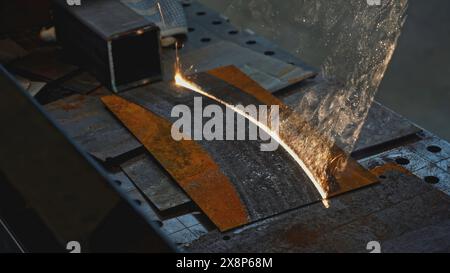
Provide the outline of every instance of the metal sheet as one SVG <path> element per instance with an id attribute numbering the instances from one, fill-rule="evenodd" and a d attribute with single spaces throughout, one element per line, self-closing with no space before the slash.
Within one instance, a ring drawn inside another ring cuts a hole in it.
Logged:
<path id="1" fill-rule="evenodd" d="M 18 58 L 24 57 L 27 53 L 28 52 L 19 45 L 12 40 L 10 39 L 1 39 L 0 42 L 0 63 L 5 64 L 10 62 Z"/>
<path id="2" fill-rule="evenodd" d="M 142 145 L 124 128 L 114 118 L 103 105 L 98 96 L 73 95 L 64 99 L 48 104 L 45 107 L 49 114 L 56 119 L 59 123 L 75 141 L 79 143 L 86 151 L 100 160 L 105 162 L 109 160 L 114 160 L 121 156 L 139 149 Z M 98 94 L 109 94 L 105 90 Z"/>
<path id="3" fill-rule="evenodd" d="M 194 141 L 183 140 L 176 142 L 171 135 L 171 123 L 147 110 L 133 103 L 127 101 L 117 96 L 104 96 L 101 100 L 115 116 L 136 136 L 158 161 L 215 224 L 223 231 L 248 223 L 248 216 L 245 207 L 242 203 L 237 192 L 226 176 L 222 173 L 217 165 L 209 155 Z"/>
<path id="4" fill-rule="evenodd" d="M 331 200 L 330 209 L 325 209 L 319 204 L 313 204 L 232 232 L 222 233 L 212 232 L 189 245 L 185 250 L 195 252 L 268 252 L 370 252 L 366 248 L 370 241 L 380 241 L 382 252 L 444 252 L 450 250 L 450 231 L 449 226 L 450 204 L 450 198 L 437 191 L 416 177 L 394 172 L 386 174 L 386 179 L 370 188 L 339 196 Z M 426 233 L 433 230 L 440 231 L 435 234 Z M 223 240 L 224 236 L 229 240 Z"/>
<path id="5" fill-rule="evenodd" d="M 353 150 L 354 151 L 360 151 L 373 146 L 378 145 L 404 137 L 418 133 L 422 130 L 406 119 L 389 109 L 379 103 L 374 101 L 370 109 L 366 120 L 363 125 L 361 132 Z"/>
<path id="6" fill-rule="evenodd" d="M 186 204 L 190 202 L 190 199 L 164 170 L 160 165 L 147 155 L 142 155 L 138 157 L 121 164 L 122 169 L 153 204 L 158 209 L 162 211 Z"/>
<path id="7" fill-rule="evenodd" d="M 425 167 L 415 171 L 414 174 L 420 178 L 425 182 L 423 183 L 428 183 L 432 185 L 439 190 L 440 190 L 450 196 L 450 174 L 447 170 L 442 167 L 448 168 L 448 160 L 446 163 L 442 162 L 437 164 L 431 163 L 427 164 Z"/>
<path id="8" fill-rule="evenodd" d="M 47 47 L 45 48 L 40 48 L 35 50 L 25 57 L 14 62 L 10 65 L 14 68 L 13 69 L 19 72 L 35 76 L 44 81 L 53 81 L 61 78 L 77 70 L 78 68 L 63 61 L 62 53 L 59 48 L 55 47 Z"/>
<path id="9" fill-rule="evenodd" d="M 369 169 L 373 169 L 382 171 L 386 166 L 394 166 L 398 170 L 402 169 L 421 178 L 425 182 L 431 184 L 438 189 L 450 195 L 450 159 L 442 159 L 447 157 L 448 147 L 448 143 L 435 137 L 426 131 L 420 134 L 424 137 L 424 139 L 409 145 L 394 149 L 385 152 L 360 161 L 363 166 Z"/>
<path id="10" fill-rule="evenodd" d="M 446 141 L 439 138 L 427 132 L 423 132 L 422 136 L 424 139 L 408 146 L 413 150 L 422 157 L 433 163 L 436 163 L 443 160 L 450 158 L 450 144 Z"/>

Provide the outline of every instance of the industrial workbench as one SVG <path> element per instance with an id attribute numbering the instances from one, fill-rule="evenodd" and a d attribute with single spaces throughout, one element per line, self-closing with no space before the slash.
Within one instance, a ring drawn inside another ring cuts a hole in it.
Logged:
<path id="1" fill-rule="evenodd" d="M 100 101 L 100 97 L 111 93 L 85 71 L 64 61 L 57 45 L 43 45 L 29 37 L 26 32 L 4 38 L 2 42 L 15 43 L 19 49 L 6 66 L 10 72 L 28 80 L 31 84 L 42 83 L 46 85 L 35 97 L 49 117 L 55 121 L 79 147 L 90 156 L 115 185 L 115 190 L 126 196 L 141 213 L 159 226 L 163 234 L 181 250 L 199 252 L 368 252 L 366 245 L 372 241 L 380 242 L 383 252 L 450 252 L 450 144 L 421 128 L 377 102 L 373 103 L 359 139 L 352 153 L 353 158 L 379 177 L 379 183 L 331 198 L 327 209 L 307 185 L 294 189 L 298 195 L 272 200 L 260 192 L 249 192 L 251 203 L 261 215 L 247 225 L 221 233 L 191 199 L 186 195 L 134 137 L 108 111 Z M 197 73 L 228 65 L 235 65 L 288 105 L 295 105 L 301 98 L 304 90 L 313 88 L 322 80 L 315 69 L 250 30 L 241 30 L 234 27 L 227 18 L 197 3 L 184 4 L 189 26 L 189 33 L 184 47 L 178 51 L 186 73 Z M 241 150 L 232 151 L 218 144 L 206 148 L 243 183 L 259 182 L 266 186 L 265 178 L 272 177 L 269 182 L 286 181 L 287 187 L 300 180 L 305 184 L 308 179 L 301 171 L 294 171 L 285 154 L 279 153 L 264 157 L 253 149 L 240 146 Z M 155 100 L 164 100 L 151 95 L 161 90 L 176 89 L 171 82 L 174 74 L 175 49 L 165 48 L 162 53 L 164 68 L 164 81 L 126 91 L 121 95 L 150 108 Z M 256 162 L 245 168 L 241 162 Z M 230 164 L 233 159 L 242 165 Z"/>

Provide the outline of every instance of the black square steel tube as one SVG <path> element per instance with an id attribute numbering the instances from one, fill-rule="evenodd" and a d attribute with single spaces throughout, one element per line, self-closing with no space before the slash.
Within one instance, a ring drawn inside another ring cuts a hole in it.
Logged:
<path id="1" fill-rule="evenodd" d="M 113 0 L 96 0 L 82 1 L 80 6 L 69 6 L 66 0 L 53 0 L 53 10 L 57 39 L 62 46 L 67 56 L 78 64 L 91 72 L 105 85 L 116 92 L 161 79 L 162 75 L 160 52 L 159 28 L 120 2 Z"/>

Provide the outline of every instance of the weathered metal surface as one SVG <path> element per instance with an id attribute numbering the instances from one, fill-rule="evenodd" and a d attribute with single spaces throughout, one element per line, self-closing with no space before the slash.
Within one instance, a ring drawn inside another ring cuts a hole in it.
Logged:
<path id="1" fill-rule="evenodd" d="M 376 166 L 371 169 L 370 170 L 370 171 L 381 179 L 385 179 L 386 178 L 384 174 L 388 172 L 396 171 L 397 172 L 409 175 L 413 174 L 408 170 L 400 165 L 396 163 L 387 163 L 385 164 Z"/>
<path id="2" fill-rule="evenodd" d="M 2 219 L 0 217 L 0 253 L 23 253 L 23 251 L 20 247 L 10 231 L 6 226 Z"/>
<path id="3" fill-rule="evenodd" d="M 433 163 L 436 163 L 443 160 L 450 158 L 450 144 L 446 141 L 439 138 L 427 132 L 423 132 L 421 135 L 424 139 L 418 142 L 414 143 L 410 145 L 411 149 L 413 150 L 422 157 Z"/>
<path id="4" fill-rule="evenodd" d="M 422 130 L 406 119 L 375 101 L 374 101 L 368 113 L 366 120 L 363 125 L 360 135 L 353 148 L 353 153 L 358 152 L 375 146 L 380 145 L 418 133 Z M 304 95 L 304 87 L 300 86 L 289 92 L 287 96 L 282 97 L 283 102 L 292 107 L 297 107 Z M 319 100 L 326 95 L 322 90 L 311 87 L 317 84 L 315 79 L 310 84 L 308 90 L 314 90 Z M 317 82 L 321 80 L 318 78 Z"/>
<path id="5" fill-rule="evenodd" d="M 423 180 L 423 181 L 432 185 L 436 188 L 440 190 L 450 196 L 450 173 L 446 170 L 441 167 L 445 167 L 444 166 L 448 168 L 448 162 L 444 162 L 447 164 L 442 164 L 443 162 L 437 164 L 431 163 L 428 164 L 423 168 L 415 171 L 414 174 Z"/>
<path id="6" fill-rule="evenodd" d="M 441 164 L 450 159 L 450 144 L 444 140 L 440 139 L 425 131 L 423 131 L 418 135 L 424 138 L 420 140 L 396 149 L 392 149 L 365 159 L 361 160 L 362 164 L 370 168 L 371 166 L 383 164 L 387 162 L 396 162 L 399 164 L 404 166 L 411 171 L 415 171 L 424 167 L 430 163 L 437 165 Z M 447 167 L 441 167 L 445 170 Z"/>
<path id="7" fill-rule="evenodd" d="M 221 168 L 226 165 L 228 161 L 235 160 L 234 164 L 228 163 L 228 169 L 223 172 L 229 176 L 233 183 L 236 184 L 234 180 L 238 181 L 240 178 L 242 184 L 240 191 L 244 191 L 248 196 L 245 200 L 246 204 L 253 204 L 249 206 L 249 214 L 258 215 L 262 218 L 254 217 L 251 219 L 260 219 L 275 212 L 283 212 L 283 210 L 309 204 L 315 200 L 321 199 L 315 195 L 316 199 L 309 197 L 305 198 L 305 192 L 310 192 L 310 196 L 314 196 L 314 189 L 309 189 L 304 181 L 308 182 L 304 174 L 297 172 L 295 164 L 289 161 L 289 155 L 277 155 L 257 154 L 250 156 L 246 155 L 254 152 L 258 152 L 258 144 L 245 144 L 255 148 L 249 148 L 238 151 L 235 145 L 239 148 L 239 144 L 233 144 L 222 145 L 219 141 L 210 144 L 201 143 L 211 154 Z M 407 121 L 401 118 L 397 119 L 396 117 L 387 119 L 386 115 L 390 115 L 390 111 L 386 111 L 375 104 L 370 111 L 377 112 L 373 116 L 369 112 L 369 117 L 367 122 L 360 137 L 363 149 L 379 143 L 385 143 L 385 140 L 389 141 L 410 133 L 414 134 L 420 130 Z M 196 24 L 200 27 L 195 27 L 195 30 L 189 33 L 189 38 L 185 48 L 179 51 L 184 59 L 183 52 L 189 53 L 194 51 L 200 47 L 205 47 L 214 43 L 218 43 L 222 38 L 205 28 L 200 26 L 205 24 L 202 20 L 198 23 L 193 23 L 192 25 Z M 441 228 L 445 227 L 444 231 L 448 230 L 448 226 L 444 224 L 438 224 L 423 228 L 419 228 L 413 236 L 409 235 L 413 232 L 405 232 L 405 239 L 401 236 L 391 240 L 386 241 L 390 249 L 395 249 L 395 245 L 400 246 L 400 251 L 409 248 L 405 247 L 407 243 L 412 244 L 422 237 L 431 240 L 429 233 L 435 233 L 439 236 L 442 236 Z M 117 142 L 113 145 L 108 145 L 108 139 L 123 138 L 114 134 L 116 133 L 120 134 L 124 133 L 131 136 L 126 130 L 120 131 L 115 131 L 113 125 L 112 129 L 115 133 L 110 135 L 105 132 L 98 140 L 97 144 L 97 148 L 106 151 L 113 149 L 119 150 L 123 152 L 121 155 L 128 153 L 135 148 L 125 147 L 129 141 Z M 236 34 L 229 34 L 231 39 L 238 37 L 242 37 L 242 42 L 237 39 L 232 41 L 244 43 L 242 47 L 249 38 L 257 42 L 255 43 L 250 43 L 247 47 L 262 53 L 267 50 L 270 50 L 270 42 L 268 45 L 259 41 L 260 37 L 241 31 Z M 297 180 L 298 184 L 295 189 L 291 188 L 292 194 L 283 194 L 274 198 L 267 198 L 277 193 L 280 181 L 283 177 L 278 174 L 283 171 L 288 173 L 287 177 L 291 177 L 292 181 Z M 140 94 L 136 99 L 142 102 L 142 98 L 147 98 L 149 102 L 147 104 L 148 108 L 158 109 L 166 114 L 167 109 L 166 105 L 173 105 L 177 100 L 172 100 L 168 103 L 160 98 L 156 99 L 153 97 Z M 122 184 L 130 190 L 137 201 L 145 199 L 135 188 L 130 181 Z M 447 164 L 442 158 L 446 157 L 445 152 L 438 152 L 433 162 L 436 161 L 440 169 Z M 157 92 L 170 88 L 163 84 L 158 84 L 154 86 L 146 88 L 144 92 Z M 389 198 L 396 200 L 400 200 L 398 196 L 401 190 L 393 190 Z M 180 232 L 178 237 L 174 236 L 174 241 L 182 243 L 188 242 L 183 239 L 184 233 Z M 77 118 L 84 119 L 84 115 L 90 115 L 89 111 L 79 111 Z M 95 126 L 83 131 L 92 138 L 97 135 L 89 133 L 89 129 L 95 131 Z M 245 230 L 260 226 L 260 222 L 256 224 L 248 226 L 241 230 Z M 220 245 L 223 234 L 217 234 L 217 244 Z M 269 222 L 275 225 L 279 216 L 274 218 L 275 221 L 267 220 L 263 221 L 263 223 Z M 242 168 L 242 164 L 243 160 L 249 160 L 247 168 Z M 166 50 L 168 57 L 174 56 L 174 51 Z M 366 202 L 363 198 L 359 201 L 361 206 L 365 206 Z M 443 240 L 449 242 L 444 237 L 436 237 L 435 240 Z M 421 150 L 425 153 L 416 153 L 422 155 L 430 152 L 424 151 L 423 147 L 417 150 Z M 174 91 L 178 96 L 185 98 L 182 92 L 177 93 Z M 93 108 L 96 111 L 100 110 L 104 111 L 103 107 Z M 371 139 L 373 135 L 378 140 L 372 143 Z M 210 41 L 200 41 L 205 38 L 212 37 Z M 278 59 L 282 54 L 277 53 L 273 56 Z M 167 104 L 159 107 L 158 102 L 163 102 Z M 411 196 L 408 188 L 405 196 Z M 289 247 L 288 244 L 283 242 L 283 247 Z M 220 26 L 232 27 L 226 23 Z M 432 250 L 435 244 L 428 244 Z M 271 167 L 267 162 L 276 165 Z M 261 171 L 255 171 L 256 168 L 261 168 Z M 381 118 L 382 122 L 378 122 L 377 118 Z M 213 56 L 212 59 L 218 58 L 220 56 Z M 66 124 L 66 129 L 72 125 Z M 269 188 L 269 191 L 264 191 L 264 188 Z M 234 177 L 229 173 L 234 172 Z M 298 93 L 301 94 L 301 86 Z M 357 208 L 356 213 L 361 212 Z M 262 231 L 256 231 L 258 235 Z M 335 222 L 334 218 L 329 221 Z M 171 67 L 174 64 L 169 62 Z M 83 128 L 81 125 L 76 128 Z M 263 242 L 256 242 L 262 245 Z M 191 14 L 197 16 L 192 11 Z M 227 22 L 223 17 L 223 22 Z M 183 98 L 178 101 L 183 102 Z M 386 161 L 381 161 L 382 165 Z M 354 198 L 359 198 L 357 194 Z M 411 207 L 415 204 L 411 202 Z M 355 236 L 359 235 L 356 231 Z M 432 168 L 423 168 L 423 170 Z M 373 199 L 367 199 L 368 202 Z M 116 155 L 121 154 L 119 151 Z M 207 15 L 211 15 L 208 11 Z M 207 19 L 208 23 L 212 23 Z M 241 167 L 242 171 L 238 171 Z M 351 197 L 355 193 L 351 193 Z M 321 205 L 317 207 L 323 208 Z M 216 251 L 220 250 L 220 246 Z M 412 131 L 408 132 L 409 128 Z M 367 188 L 362 191 L 367 191 Z M 257 163 L 250 162 L 257 161 Z M 319 208 L 316 210 L 320 212 Z M 27 37 L 31 37 L 29 34 Z M 289 61 L 287 58 L 285 61 Z M 263 169 L 264 167 L 268 170 Z M 278 198 L 281 200 L 276 200 Z"/>
<path id="8" fill-rule="evenodd" d="M 61 84 L 62 87 L 73 91 L 77 93 L 84 94 L 86 94 L 100 87 L 101 85 L 90 73 L 86 72 L 82 72 L 79 74 L 74 76 L 67 80 L 62 83 Z"/>
<path id="9" fill-rule="evenodd" d="M 428 161 L 420 156 L 413 150 L 406 146 L 391 150 L 375 156 L 362 160 L 361 159 L 361 164 L 369 169 L 389 163 L 395 163 L 402 166 L 407 169 L 411 172 L 418 170 L 424 167 L 428 164 Z"/>
<path id="10" fill-rule="evenodd" d="M 190 26 L 194 24 L 202 26 L 211 35 L 218 36 L 220 40 L 229 41 L 241 46 L 262 54 L 276 58 L 284 62 L 296 65 L 306 70 L 311 70 L 312 68 L 304 63 L 303 61 L 293 55 L 282 49 L 272 42 L 262 37 L 257 35 L 252 31 L 248 29 L 242 30 L 233 25 L 226 17 L 207 7 L 196 1 L 192 1 L 189 5 L 185 5 L 186 16 Z M 198 39 L 197 33 L 193 31 L 189 33 L 188 38 L 194 38 Z M 203 32 L 203 35 L 208 34 Z"/>
<path id="11" fill-rule="evenodd" d="M 117 96 L 103 96 L 102 101 L 115 116 L 126 126 L 177 182 L 218 227 L 222 231 L 237 227 L 247 223 L 249 219 L 244 205 L 241 201 L 238 194 L 233 186 L 214 161 L 196 142 L 187 140 L 175 141 L 171 134 L 171 123 L 147 110 L 133 103 L 127 101 Z"/>
<path id="12" fill-rule="evenodd" d="M 188 244 L 204 235 L 208 233 L 208 228 L 203 224 L 196 218 L 202 215 L 198 213 L 190 213 L 173 218 L 163 221 L 162 230 L 172 239 L 174 243 L 180 245 L 184 245 Z"/>
<path id="13" fill-rule="evenodd" d="M 422 179 L 425 182 L 431 184 L 438 189 L 450 195 L 450 173 L 449 168 L 450 159 L 441 159 L 445 158 L 449 147 L 448 143 L 442 140 L 438 139 L 426 132 L 421 134 L 424 138 L 424 139 L 409 145 L 405 146 L 382 153 L 360 161 L 362 165 L 369 169 L 377 168 L 378 169 L 390 164 L 397 165 L 397 168 L 403 168 Z"/>
<path id="14" fill-rule="evenodd" d="M 276 59 L 240 46 L 231 42 L 221 41 L 191 52 L 186 54 L 181 53 L 181 70 L 184 74 L 188 75 L 200 72 L 204 72 L 216 68 L 229 65 L 233 65 L 237 67 L 262 86 L 267 90 L 274 92 L 312 77 L 316 75 L 314 71 L 301 68 Z M 170 59 L 169 63 L 173 65 L 175 59 Z M 172 66 L 166 65 L 170 68 Z"/>
<path id="15" fill-rule="evenodd" d="M 46 85 L 46 83 L 44 82 L 32 81 L 23 77 L 16 75 L 15 76 L 15 77 L 23 88 L 28 91 L 31 96 L 36 96 Z"/>
<path id="16" fill-rule="evenodd" d="M 64 62 L 60 49 L 55 47 L 47 47 L 45 48 L 40 48 L 35 50 L 28 55 L 12 63 L 11 66 L 13 69 L 19 72 L 35 76 L 44 81 L 53 81 L 61 78 L 77 70 L 77 67 Z"/>
<path id="17" fill-rule="evenodd" d="M 284 149 L 291 149 L 294 154 L 298 156 L 307 169 L 303 169 L 312 173 L 309 176 L 313 181 L 321 194 L 323 198 L 333 196 L 362 187 L 372 184 L 377 182 L 377 178 L 368 172 L 336 146 L 328 146 L 328 141 L 320 135 L 298 114 L 294 112 L 282 102 L 260 86 L 254 81 L 234 66 L 228 66 L 209 71 L 208 74 L 213 75 L 215 77 L 197 74 L 194 81 L 201 87 L 205 87 L 207 92 L 216 98 L 231 105 L 236 105 L 240 104 L 249 105 L 278 105 L 280 108 L 280 121 L 279 136 L 282 141 L 286 143 L 288 147 L 283 146 Z M 315 145 L 317 146 L 309 151 L 303 147 L 311 147 Z M 331 162 L 319 164 L 317 162 L 328 160 Z M 330 153 L 329 157 L 324 157 L 324 152 Z M 226 81 L 229 85 L 224 85 L 220 80 Z M 340 166 L 341 160 L 346 162 Z M 237 87 L 233 90 L 232 86 Z M 315 140 L 316 144 L 311 141 Z"/>
<path id="18" fill-rule="evenodd" d="M 261 152 L 261 141 L 240 141 L 236 140 L 220 141 L 211 141 L 201 140 L 197 141 L 213 158 L 238 191 L 247 209 L 251 221 L 256 221 L 299 207 L 319 201 L 321 197 L 304 173 L 285 151 L 279 149 L 273 152 Z M 176 119 L 169 116 L 174 105 L 182 104 L 187 106 L 192 110 L 194 106 L 194 98 L 200 96 L 192 92 L 188 92 L 169 83 L 161 83 L 132 90 L 123 94 L 124 98 L 139 104 L 161 116 L 174 122 Z M 203 97 L 203 107 L 213 104 L 218 105 L 215 101 Z M 204 118 L 203 123 L 207 122 L 208 118 Z M 225 112 L 225 106 L 221 109 Z"/>
<path id="19" fill-rule="evenodd" d="M 438 161 L 440 162 L 435 163 L 438 167 L 447 172 L 450 173 L 450 159 L 445 159 L 447 160 Z"/>
<path id="20" fill-rule="evenodd" d="M 182 55 L 187 54 L 191 52 L 216 43 L 217 43 L 223 40 L 219 37 L 206 29 L 202 25 L 192 21 L 189 21 L 188 24 L 189 26 L 187 36 L 187 40 L 183 44 L 182 48 L 179 49 L 179 53 Z M 164 52 L 173 52 L 174 50 L 163 49 Z M 169 54 L 170 57 L 175 54 Z"/>
<path id="21" fill-rule="evenodd" d="M 190 202 L 190 200 L 172 178 L 154 160 L 147 155 L 141 155 L 120 165 L 122 169 L 153 204 L 158 210 L 162 211 L 176 207 Z"/>
<path id="22" fill-rule="evenodd" d="M 5 64 L 10 62 L 18 58 L 24 57 L 27 53 L 28 52 L 19 45 L 12 40 L 10 39 L 1 39 L 0 42 L 0 62 L 1 64 Z"/>
<path id="23" fill-rule="evenodd" d="M 114 172 L 107 172 L 110 178 L 120 190 L 124 191 L 130 198 L 141 210 L 145 212 L 145 214 L 150 220 L 154 222 L 159 226 L 161 225 L 161 219 L 157 212 L 151 205 L 148 201 L 145 195 L 141 192 L 124 172 L 120 171 Z"/>
<path id="24" fill-rule="evenodd" d="M 71 137 L 83 147 L 90 154 L 102 161 L 114 160 L 119 157 L 139 149 L 142 145 L 119 123 L 114 118 L 103 105 L 98 96 L 73 95 L 64 99 L 46 105 L 45 108 L 51 116 L 55 118 Z M 104 90 L 98 94 L 109 94 Z"/>
<path id="25" fill-rule="evenodd" d="M 365 248 L 370 241 L 380 241 L 382 252 L 445 252 L 450 250 L 450 227 L 449 223 L 450 211 L 450 198 L 415 177 L 395 172 L 386 173 L 386 178 L 372 187 L 339 196 L 331 200 L 330 208 L 326 209 L 320 204 L 314 204 L 254 224 L 248 227 L 237 230 L 233 232 L 221 233 L 213 231 L 188 246 L 186 250 L 196 252 L 370 252 Z M 438 231 L 434 234 L 426 233 L 433 230 Z M 228 239 L 223 241 L 224 235 Z"/>
<path id="26" fill-rule="evenodd" d="M 74 92 L 70 90 L 61 87 L 61 86 L 49 83 L 41 89 L 35 96 L 35 98 L 41 105 L 45 105 L 52 102 L 68 97 L 74 94 Z"/>

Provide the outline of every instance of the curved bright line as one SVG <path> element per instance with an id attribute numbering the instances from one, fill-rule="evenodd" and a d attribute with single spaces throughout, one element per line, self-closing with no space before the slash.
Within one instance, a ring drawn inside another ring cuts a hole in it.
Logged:
<path id="1" fill-rule="evenodd" d="M 255 119 L 250 115 L 241 110 L 210 94 L 204 91 L 197 85 L 185 79 L 180 73 L 176 73 L 175 78 L 175 83 L 180 86 L 205 96 L 214 100 L 224 105 L 239 114 L 243 116 L 258 126 L 279 143 L 302 168 L 313 183 L 323 199 L 327 199 L 328 195 L 317 181 L 315 177 L 303 161 L 299 157 L 295 151 L 286 143 L 280 138 L 278 134 L 269 128 L 264 124 Z"/>

